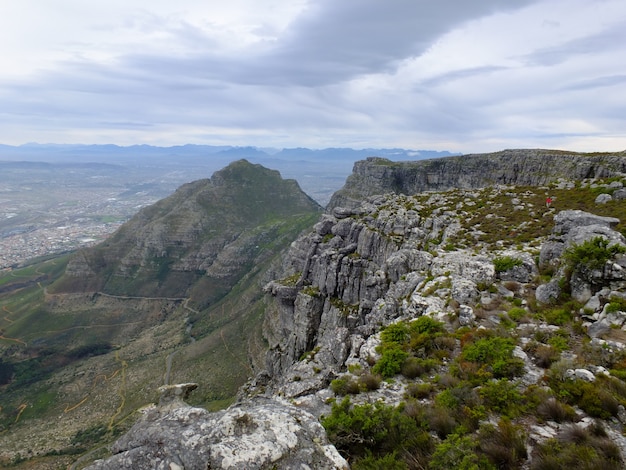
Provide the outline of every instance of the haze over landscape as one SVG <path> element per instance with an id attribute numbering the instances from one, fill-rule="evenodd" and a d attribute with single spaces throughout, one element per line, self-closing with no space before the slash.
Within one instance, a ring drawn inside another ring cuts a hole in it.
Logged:
<path id="1" fill-rule="evenodd" d="M 492 151 L 508 148 L 564 148 L 575 151 L 614 151 L 626 148 L 623 120 L 626 96 L 626 6 L 622 0 L 485 0 L 475 1 L 357 0 L 308 2 L 303 0 L 235 0 L 228 2 L 185 0 L 174 2 L 147 0 L 97 2 L 31 0 L 24 2 L 4 2 L 0 8 L 2 70 L 0 77 L 0 142 L 17 146 L 26 142 L 145 144 L 166 146 L 190 143 L 197 144 L 275 147 L 425 148 L 465 153 Z"/>

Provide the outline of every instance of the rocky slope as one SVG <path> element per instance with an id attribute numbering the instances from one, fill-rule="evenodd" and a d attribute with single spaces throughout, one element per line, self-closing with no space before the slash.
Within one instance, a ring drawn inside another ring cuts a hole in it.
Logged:
<path id="1" fill-rule="evenodd" d="M 243 408 L 273 424 L 281 421 L 281 410 L 270 419 L 263 404 L 302 412 L 301 432 L 312 433 L 311 415 L 319 419 L 346 462 L 333 457 L 313 464 L 315 468 L 446 468 L 623 468 L 626 457 L 626 381 L 626 242 L 621 232 L 624 217 L 622 160 L 617 156 L 547 158 L 543 152 L 529 152 L 527 161 L 519 151 L 498 156 L 452 159 L 437 163 L 398 165 L 373 159 L 355 165 L 355 174 L 310 232 L 297 239 L 283 259 L 282 274 L 264 287 L 270 302 L 265 312 L 264 333 L 270 346 L 265 370 L 241 389 L 240 404 L 215 417 L 235 424 Z M 128 457 L 142 453 L 142 441 L 163 442 L 161 454 L 149 450 L 153 468 L 181 468 L 179 448 L 211 468 L 294 468 L 290 455 L 314 455 L 320 445 L 329 450 L 325 437 L 268 455 L 263 445 L 255 454 L 233 442 L 237 425 L 225 425 L 222 438 L 204 427 L 180 430 L 180 416 L 198 412 L 185 407 L 139 424 L 115 448 L 116 456 L 95 464 L 93 468 L 113 468 Z M 279 443 L 294 431 L 291 419 L 271 431 Z M 246 456 L 230 466 L 217 459 L 224 452 Z M 191 445 L 206 438 L 208 447 L 224 445 L 215 454 Z M 173 431 L 181 441 L 166 442 Z M 302 456 L 301 469 L 312 464 Z M 546 195 L 555 202 L 546 207 Z"/>

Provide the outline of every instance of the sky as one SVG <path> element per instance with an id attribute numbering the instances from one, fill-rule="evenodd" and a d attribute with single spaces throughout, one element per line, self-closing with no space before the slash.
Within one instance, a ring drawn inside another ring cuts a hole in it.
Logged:
<path id="1" fill-rule="evenodd" d="M 168 0 L 0 0 L 0 144 L 18 145 L 30 142 L 171 146 L 186 143 L 284 148 L 300 147 L 319 148 L 338 147 L 428 149 L 467 153 L 495 151 L 510 148 L 545 148 L 578 151 L 626 151 L 626 1 L 620 0 Z"/>

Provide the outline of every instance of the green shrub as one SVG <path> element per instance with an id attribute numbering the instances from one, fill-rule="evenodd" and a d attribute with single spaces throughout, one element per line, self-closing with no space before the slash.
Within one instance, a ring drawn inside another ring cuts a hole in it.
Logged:
<path id="1" fill-rule="evenodd" d="M 409 397 L 420 399 L 424 399 L 431 396 L 435 389 L 434 385 L 428 382 L 423 383 L 413 383 L 407 385 L 405 394 Z"/>
<path id="2" fill-rule="evenodd" d="M 538 416 L 547 421 L 554 421 L 558 423 L 575 421 L 577 417 L 574 408 L 560 402 L 555 397 L 551 397 L 542 401 L 537 407 L 536 411 Z"/>
<path id="3" fill-rule="evenodd" d="M 523 308 L 519 307 L 512 307 L 507 313 L 509 318 L 515 322 L 519 322 L 527 315 L 527 311 Z"/>
<path id="4" fill-rule="evenodd" d="M 562 326 L 572 321 L 572 313 L 570 309 L 566 307 L 559 307 L 555 308 L 546 309 L 541 311 L 536 314 L 537 318 L 543 320 L 549 324 L 558 326 Z"/>
<path id="5" fill-rule="evenodd" d="M 370 453 L 366 456 L 356 461 L 351 468 L 354 470 L 405 470 L 408 468 L 407 464 L 398 457 L 396 452 L 388 454 L 381 457 L 375 456 Z"/>
<path id="6" fill-rule="evenodd" d="M 481 404 L 481 399 L 475 388 L 465 381 L 456 386 L 442 391 L 435 396 L 433 411 L 440 409 L 447 410 L 458 425 L 469 431 L 477 428 L 480 420 L 485 419 L 487 414 L 485 407 Z M 431 422 L 430 427 L 439 433 L 440 432 Z M 447 431 L 452 432 L 456 427 Z"/>
<path id="7" fill-rule="evenodd" d="M 398 322 L 389 325 L 382 330 L 381 334 L 381 338 L 383 345 L 387 345 L 391 343 L 395 343 L 399 345 L 403 345 L 408 341 L 409 337 L 409 329 L 406 323 L 402 322 Z"/>
<path id="8" fill-rule="evenodd" d="M 330 387 L 333 392 L 337 395 L 342 396 L 349 394 L 357 394 L 360 390 L 357 382 L 352 379 L 352 377 L 344 376 L 331 381 Z"/>
<path id="9" fill-rule="evenodd" d="M 621 458 L 620 451 L 614 443 L 596 431 L 595 435 L 577 426 L 572 426 L 559 436 L 539 444 L 535 447 L 532 457 L 531 470 L 548 470 L 574 468 L 578 470 L 616 470 L 625 468 Z"/>
<path id="10" fill-rule="evenodd" d="M 515 384 L 506 379 L 493 380 L 483 384 L 479 390 L 479 394 L 483 402 L 487 409 L 495 412 L 507 417 L 512 418 L 520 414 L 520 404 L 522 401 L 522 395 L 517 389 Z"/>
<path id="11" fill-rule="evenodd" d="M 507 271 L 517 266 L 520 266 L 524 263 L 521 259 L 509 256 L 503 256 L 501 257 L 497 257 L 493 260 L 495 271 L 498 273 Z"/>
<path id="12" fill-rule="evenodd" d="M 588 382 L 578 379 L 560 379 L 550 370 L 549 383 L 559 399 L 570 405 L 579 407 L 584 411 L 591 416 L 606 419 L 616 415 L 619 410 L 619 402 L 612 394 L 610 389 L 602 385 L 603 381 L 599 379 L 594 382 Z"/>
<path id="13" fill-rule="evenodd" d="M 613 258 L 618 254 L 626 252 L 626 248 L 621 245 L 616 244 L 612 244 L 604 237 L 599 236 L 589 240 L 587 240 L 580 244 L 573 245 L 566 250 L 563 255 L 563 259 L 567 262 L 568 266 L 574 271 L 583 269 L 592 270 L 602 268 L 607 261 Z"/>
<path id="14" fill-rule="evenodd" d="M 626 299 L 620 298 L 622 297 L 612 296 L 606 309 L 606 313 L 614 313 L 619 311 L 626 312 Z"/>
<path id="15" fill-rule="evenodd" d="M 414 357 L 408 357 L 402 365 L 401 370 L 402 375 L 410 379 L 413 379 L 431 371 L 437 367 L 438 363 L 435 359 L 425 359 Z"/>
<path id="16" fill-rule="evenodd" d="M 409 354 L 397 346 L 393 347 L 389 346 L 384 348 L 380 359 L 376 363 L 372 369 L 374 373 L 379 374 L 384 378 L 394 377 L 392 376 L 399 374 L 404 363 Z"/>
<path id="17" fill-rule="evenodd" d="M 378 459 L 394 453 L 407 452 L 411 457 L 425 462 L 432 451 L 432 439 L 425 429 L 421 428 L 416 421 L 406 414 L 402 406 L 395 407 L 379 402 L 374 404 L 352 405 L 347 396 L 339 403 L 334 403 L 330 415 L 321 417 L 321 422 L 327 432 L 329 439 L 343 455 L 349 456 L 356 461 L 365 460 L 364 465 L 371 465 L 374 457 Z"/>
<path id="18" fill-rule="evenodd" d="M 476 439 L 471 436 L 455 434 L 451 434 L 441 443 L 436 447 L 431 460 L 429 469 L 434 470 L 448 470 L 452 469 L 459 470 L 496 470 L 495 466 L 489 462 L 487 458 L 483 455 L 479 455 L 476 451 L 478 446 Z"/>
<path id="19" fill-rule="evenodd" d="M 484 338 L 480 338 L 464 346 L 460 356 L 455 367 L 450 368 L 462 377 L 477 383 L 484 382 L 492 378 L 512 378 L 522 374 L 524 370 L 524 364 L 522 360 L 513 356 L 512 353 L 515 347 L 515 340 L 498 336 L 492 336 Z"/>
<path id="20" fill-rule="evenodd" d="M 359 377 L 358 382 L 359 388 L 363 391 L 370 391 L 377 390 L 380 386 L 381 380 L 380 376 L 369 373 L 365 373 Z"/>

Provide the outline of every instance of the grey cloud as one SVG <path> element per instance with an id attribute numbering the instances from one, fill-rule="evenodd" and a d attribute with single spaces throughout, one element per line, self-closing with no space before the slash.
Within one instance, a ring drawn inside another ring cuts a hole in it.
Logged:
<path id="1" fill-rule="evenodd" d="M 603 32 L 585 37 L 576 39 L 557 46 L 539 49 L 533 53 L 519 58 L 528 65 L 535 66 L 553 66 L 564 62 L 573 57 L 582 55 L 597 54 L 599 51 L 606 52 L 622 48 L 624 43 L 626 43 L 626 24 L 617 24 Z"/>
<path id="2" fill-rule="evenodd" d="M 480 67 L 476 67 L 458 70 L 453 71 L 445 74 L 442 74 L 421 82 L 419 86 L 428 87 L 438 86 L 449 82 L 471 78 L 478 77 L 496 72 L 509 70 L 509 68 L 500 66 L 482 66 Z"/>
<path id="3" fill-rule="evenodd" d="M 498 0 L 485 0 L 470 2 L 459 2 L 455 0 L 441 0 L 437 2 L 422 0 L 394 0 L 387 2 L 376 0 L 321 0 L 310 5 L 309 9 L 293 22 L 285 33 L 275 41 L 262 43 L 254 49 L 232 57 L 215 54 L 208 48 L 205 52 L 173 60 L 155 55 L 135 54 L 121 58 L 128 65 L 158 73 L 167 70 L 171 73 L 196 74 L 203 77 L 248 85 L 255 84 L 270 86 L 320 86 L 347 81 L 362 74 L 392 72 L 402 60 L 420 55 L 430 47 L 436 39 L 457 25 L 495 11 L 513 9 L 533 3 L 534 0 L 515 0 L 504 3 Z"/>
<path id="4" fill-rule="evenodd" d="M 561 90 L 567 91 L 576 90 L 584 90 L 588 89 L 609 87 L 626 83 L 626 75 L 611 75 L 609 76 L 604 76 L 591 79 L 577 81 L 561 88 Z"/>

